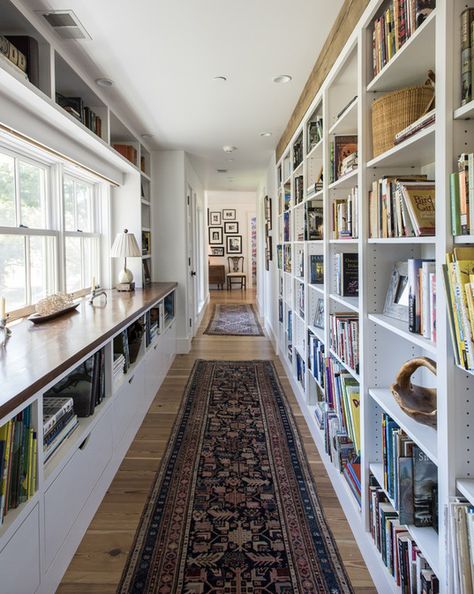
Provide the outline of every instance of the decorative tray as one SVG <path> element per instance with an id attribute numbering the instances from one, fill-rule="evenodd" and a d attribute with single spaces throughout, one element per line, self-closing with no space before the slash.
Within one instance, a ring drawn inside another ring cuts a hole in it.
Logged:
<path id="1" fill-rule="evenodd" d="M 64 308 L 50 314 L 43 315 L 36 313 L 30 315 L 27 319 L 36 324 L 40 324 L 49 321 L 77 308 L 80 302 L 80 301 L 72 304 Z"/>

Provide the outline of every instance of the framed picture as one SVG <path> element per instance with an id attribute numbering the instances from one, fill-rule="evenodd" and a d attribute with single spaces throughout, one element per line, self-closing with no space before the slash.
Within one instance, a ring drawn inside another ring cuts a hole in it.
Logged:
<path id="1" fill-rule="evenodd" d="M 228 222 L 224 222 L 224 233 L 227 234 L 235 234 L 239 233 L 239 223 L 237 222 L 232 222 L 226 221 Z"/>
<path id="2" fill-rule="evenodd" d="M 408 322 L 409 298 L 408 267 L 408 261 L 399 261 L 395 263 L 391 276 L 386 296 L 383 312 L 387 316 Z"/>
<path id="3" fill-rule="evenodd" d="M 209 244 L 212 245 L 219 245 L 223 243 L 223 228 L 221 227 L 209 227 Z"/>
<path id="4" fill-rule="evenodd" d="M 324 329 L 324 299 L 319 297 L 316 306 L 316 308 L 314 320 L 314 326 L 318 328 Z"/>
<path id="5" fill-rule="evenodd" d="M 242 235 L 230 236 L 226 236 L 226 250 L 228 254 L 242 254 Z"/>
<path id="6" fill-rule="evenodd" d="M 235 220 L 236 216 L 236 209 L 223 209 L 222 213 L 222 217 L 224 221 L 231 221 Z"/>
<path id="7" fill-rule="evenodd" d="M 267 195 L 264 199 L 264 217 L 270 231 L 272 228 L 272 199 Z"/>
<path id="8" fill-rule="evenodd" d="M 215 247 L 211 247 L 210 250 L 210 256 L 221 257 L 225 256 L 224 255 L 224 247 L 222 246 L 217 246 Z"/>
<path id="9" fill-rule="evenodd" d="M 272 261 L 272 246 L 273 248 L 272 241 L 272 236 L 268 235 L 267 235 L 265 239 L 266 245 L 266 251 L 268 255 L 268 260 Z"/>
<path id="10" fill-rule="evenodd" d="M 212 211 L 214 212 L 210 212 L 210 216 L 209 225 L 215 226 L 216 225 L 221 225 L 222 221 L 221 212 L 219 211 Z"/>

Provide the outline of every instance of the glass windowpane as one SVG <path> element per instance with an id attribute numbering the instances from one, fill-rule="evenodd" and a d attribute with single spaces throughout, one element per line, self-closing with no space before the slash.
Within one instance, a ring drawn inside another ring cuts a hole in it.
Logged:
<path id="1" fill-rule="evenodd" d="M 15 188 L 14 165 L 14 159 L 8 155 L 0 154 L 0 226 L 16 226 L 15 207 Z"/>
<path id="2" fill-rule="evenodd" d="M 75 220 L 75 209 L 74 186 L 74 182 L 69 178 L 65 178 L 63 191 L 64 195 L 64 213 L 65 231 L 77 231 L 77 226 Z"/>
<path id="3" fill-rule="evenodd" d="M 13 235 L 0 235 L 0 293 L 6 300 L 6 304 L 7 312 L 26 306 L 25 267 L 25 237 Z"/>
<path id="4" fill-rule="evenodd" d="M 31 228 L 45 228 L 46 224 L 44 176 L 44 170 L 41 168 L 32 164 L 20 161 L 18 164 L 19 184 L 21 213 L 21 224 Z"/>
<path id="5" fill-rule="evenodd" d="M 68 293 L 77 291 L 82 288 L 81 267 L 81 237 L 66 237 L 65 241 L 66 263 L 66 290 Z"/>

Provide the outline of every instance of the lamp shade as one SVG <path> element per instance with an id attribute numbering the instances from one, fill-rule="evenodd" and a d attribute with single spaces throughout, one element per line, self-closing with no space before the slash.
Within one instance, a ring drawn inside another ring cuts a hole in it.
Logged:
<path id="1" fill-rule="evenodd" d="M 126 228 L 123 233 L 118 233 L 115 238 L 114 242 L 111 249 L 111 257 L 137 257 L 141 256 L 141 253 L 135 237 L 133 233 L 129 233 Z"/>

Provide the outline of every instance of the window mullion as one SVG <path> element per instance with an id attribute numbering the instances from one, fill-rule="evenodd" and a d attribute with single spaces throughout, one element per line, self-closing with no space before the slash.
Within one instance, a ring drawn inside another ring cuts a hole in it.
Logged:
<path id="1" fill-rule="evenodd" d="M 21 224 L 21 210 L 20 189 L 19 174 L 18 159 L 16 156 L 14 159 L 14 180 L 15 202 L 15 222 L 18 228 Z"/>
<path id="2" fill-rule="evenodd" d="M 24 241 L 25 259 L 25 276 L 26 298 L 26 305 L 32 305 L 32 298 L 31 275 L 31 268 L 30 245 L 30 235 L 25 235 Z"/>

